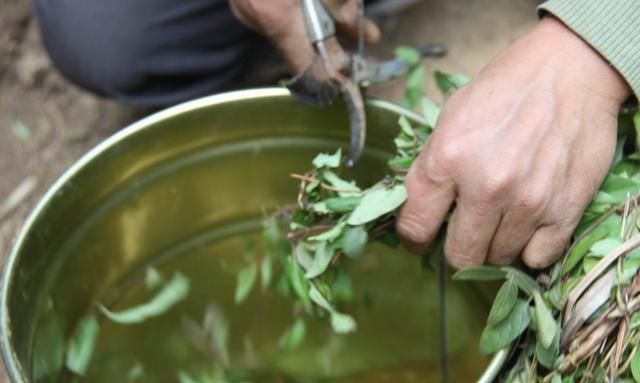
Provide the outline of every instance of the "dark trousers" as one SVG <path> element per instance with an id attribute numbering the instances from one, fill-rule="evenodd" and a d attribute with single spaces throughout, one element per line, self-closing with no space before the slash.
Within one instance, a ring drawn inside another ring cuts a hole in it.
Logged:
<path id="1" fill-rule="evenodd" d="M 63 75 L 80 86 L 107 97 L 118 99 L 135 106 L 155 107 L 164 106 L 228 89 L 248 70 L 251 62 L 260 57 L 269 49 L 262 39 L 239 23 L 232 15 L 227 0 L 35 0 L 37 17 L 40 25 L 44 43 L 54 63 Z"/>

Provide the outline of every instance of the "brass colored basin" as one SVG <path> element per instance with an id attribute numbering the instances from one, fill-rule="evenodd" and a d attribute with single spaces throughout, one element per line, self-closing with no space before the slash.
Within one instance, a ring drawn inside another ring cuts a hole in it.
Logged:
<path id="1" fill-rule="evenodd" d="M 227 93 L 191 101 L 157 113 L 127 127 L 103 142 L 80 159 L 58 179 L 34 209 L 21 231 L 5 266 L 0 305 L 0 345 L 7 370 L 13 383 L 33 382 L 32 368 L 37 318 L 52 304 L 64 320 L 65 335 L 90 306 L 109 295 L 113 285 L 158 254 L 164 254 L 182 241 L 206 230 L 250 217 L 260 217 L 267 210 L 295 201 L 296 184 L 287 175 L 307 169 L 311 158 L 320 151 L 331 151 L 348 145 L 348 118 L 343 104 L 321 109 L 308 107 L 293 99 L 285 89 L 270 88 Z M 386 162 L 391 152 L 399 115 L 404 115 L 414 122 L 422 118 L 388 102 L 373 100 L 368 102 L 367 113 L 369 128 L 365 153 L 353 174 L 363 185 L 370 184 L 384 175 Z M 495 355 L 479 382 L 487 383 L 493 380 L 506 357 L 506 351 Z"/>

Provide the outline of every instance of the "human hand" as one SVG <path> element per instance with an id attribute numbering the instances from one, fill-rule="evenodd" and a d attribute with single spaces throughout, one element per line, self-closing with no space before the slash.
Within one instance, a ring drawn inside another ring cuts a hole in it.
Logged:
<path id="1" fill-rule="evenodd" d="M 235 16 L 242 22 L 263 35 L 271 41 L 281 53 L 294 73 L 300 72 L 312 63 L 314 55 L 314 51 L 308 36 L 304 21 L 303 12 L 299 0 L 230 0 L 230 5 Z M 355 38 L 358 32 L 358 12 L 356 0 L 324 0 L 325 5 L 336 23 L 337 32 Z M 376 25 L 369 20 L 365 20 L 364 34 L 366 42 L 371 43 L 377 42 L 380 36 L 380 32 Z"/>
<path id="2" fill-rule="evenodd" d="M 610 168 L 615 150 L 618 109 L 631 92 L 620 75 L 603 58 L 559 21 L 546 16 L 534 29 L 489 63 L 471 83 L 454 93 L 446 102 L 434 132 L 407 175 L 408 200 L 400 212 L 397 229 L 410 249 L 423 252 L 434 238 L 454 203 L 454 209 L 446 233 L 445 255 L 450 265 L 460 268 L 479 265 L 486 262 L 500 265 L 510 263 L 520 255 L 528 267 L 545 268 L 561 255 L 575 227 Z"/>

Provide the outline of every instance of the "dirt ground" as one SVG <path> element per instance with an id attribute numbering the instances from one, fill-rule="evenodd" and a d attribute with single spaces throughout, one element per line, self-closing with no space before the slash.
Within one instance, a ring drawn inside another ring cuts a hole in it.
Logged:
<path id="1" fill-rule="evenodd" d="M 0 264 L 4 264 L 19 228 L 40 196 L 67 167 L 89 149 L 114 132 L 138 118 L 142 113 L 113 101 L 98 98 L 77 88 L 63 79 L 52 66 L 42 46 L 36 23 L 31 11 L 31 2 L 24 0 L 0 0 Z M 394 47 L 400 45 L 420 45 L 437 41 L 447 45 L 449 53 L 446 58 L 426 62 L 430 70 L 435 68 L 472 75 L 476 73 L 497 53 L 528 30 L 536 21 L 535 7 L 538 2 L 533 0 L 423 0 L 419 5 L 384 23 L 385 31 L 382 43 L 367 52 L 383 57 L 389 55 Z M 373 90 L 372 95 L 386 99 L 397 100 L 401 98 L 401 83 L 397 81 Z M 9 382 L 0 365 L 0 383 Z M 430 80 L 428 86 L 431 94 L 434 87 Z"/>

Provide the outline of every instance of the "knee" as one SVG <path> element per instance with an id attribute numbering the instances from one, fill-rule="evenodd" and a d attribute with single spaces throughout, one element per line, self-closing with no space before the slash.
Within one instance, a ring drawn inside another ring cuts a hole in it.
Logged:
<path id="1" fill-rule="evenodd" d="M 125 20 L 114 23 L 112 19 L 99 15 L 99 6 L 94 2 L 55 0 L 35 0 L 38 23 L 40 27 L 43 42 L 54 65 L 66 78 L 82 87 L 99 94 L 110 96 L 114 93 L 126 93 L 127 89 L 134 88 L 140 79 L 135 66 L 141 52 L 137 39 L 140 35 L 131 31 Z"/>

